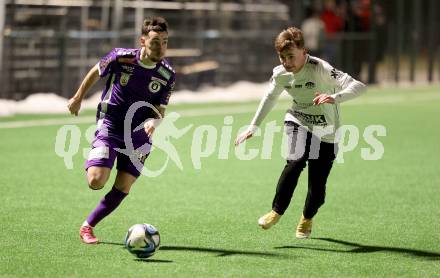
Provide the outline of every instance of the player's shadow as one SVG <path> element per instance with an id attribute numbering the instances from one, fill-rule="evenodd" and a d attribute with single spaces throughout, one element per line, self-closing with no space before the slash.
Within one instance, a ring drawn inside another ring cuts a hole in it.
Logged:
<path id="1" fill-rule="evenodd" d="M 199 247 L 183 246 L 164 246 L 160 248 L 160 250 L 173 251 L 191 252 L 195 252 L 215 254 L 219 257 L 231 256 L 235 255 L 254 256 L 263 256 L 282 257 L 286 255 L 270 252 L 245 251 L 239 250 L 222 249 L 208 248 Z"/>
<path id="2" fill-rule="evenodd" d="M 215 254 L 219 257 L 222 257 L 235 255 L 254 256 L 264 256 L 281 257 L 285 257 L 285 255 L 271 252 L 244 251 L 240 250 L 221 249 L 209 248 L 196 247 L 188 246 L 161 246 L 159 251 L 174 251 L 191 252 L 195 252 Z M 115 245 L 125 248 L 124 244 L 120 243 L 102 241 L 98 244 Z M 159 262 L 157 260 L 146 259 L 148 260 L 139 260 L 142 261 L 148 261 L 155 262 L 153 261 Z M 168 262 L 173 262 L 171 261 L 165 261 Z"/>
<path id="3" fill-rule="evenodd" d="M 169 260 L 165 260 L 155 259 L 147 258 L 145 259 L 135 259 L 134 261 L 146 263 L 173 263 L 173 261 Z"/>
<path id="4" fill-rule="evenodd" d="M 99 244 L 109 245 L 113 245 L 122 246 L 124 249 L 125 247 L 126 246 L 122 243 L 120 243 L 105 241 L 99 241 L 98 245 Z"/>
<path id="5" fill-rule="evenodd" d="M 362 253 L 385 252 L 390 252 L 400 254 L 404 254 L 425 259 L 432 260 L 440 260 L 440 253 L 433 252 L 421 250 L 394 247 L 367 245 L 335 239 L 329 238 L 313 238 L 314 240 L 318 240 L 335 243 L 354 248 L 346 250 L 316 247 L 306 246 L 287 246 L 275 247 L 275 249 L 307 249 L 311 250 L 332 252 L 343 253 Z"/>
<path id="6" fill-rule="evenodd" d="M 134 259 L 134 261 L 146 263 L 173 263 L 173 261 L 169 260 L 154 259 L 150 258 L 142 259 L 138 258 L 140 259 Z M 113 245 L 120 246 L 124 249 L 125 249 L 125 245 L 121 243 L 112 242 L 108 241 L 100 241 L 99 244 L 109 245 Z"/>

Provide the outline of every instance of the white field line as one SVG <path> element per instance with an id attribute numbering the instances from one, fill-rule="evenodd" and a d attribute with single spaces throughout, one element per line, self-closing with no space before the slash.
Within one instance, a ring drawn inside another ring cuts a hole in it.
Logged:
<path id="1" fill-rule="evenodd" d="M 0 122 L 0 129 L 21 128 L 27 127 L 50 126 L 73 124 L 80 124 L 95 123 L 95 116 L 89 116 L 77 117 L 71 116 L 73 117 L 56 118 L 52 118 L 37 120 L 14 121 L 6 122 Z M 181 117 L 192 117 L 214 115 L 224 115 L 233 114 L 248 113 L 256 110 L 257 106 L 255 104 L 251 105 L 242 105 L 230 107 L 229 108 L 225 107 L 221 109 L 208 108 L 181 110 L 173 111 L 178 113 Z M 275 108 L 276 110 L 281 108 Z"/>
<path id="2" fill-rule="evenodd" d="M 72 117 L 42 119 L 38 120 L 13 121 L 7 122 L 0 122 L 0 129 L 23 128 L 28 127 L 53 126 L 71 124 L 85 124 L 89 123 L 91 124 L 95 122 L 95 116 Z M 370 97 L 362 99 L 356 99 L 343 104 L 344 105 L 365 105 L 380 104 L 410 102 L 420 102 L 436 100 L 440 100 L 440 92 L 433 92 L 431 93 L 424 93 L 420 95 L 396 96 L 390 96 Z M 193 117 L 213 115 L 224 115 L 248 113 L 255 112 L 258 106 L 259 105 L 255 104 L 239 105 L 234 105 L 231 107 L 223 106 L 219 108 L 212 107 L 206 108 L 179 110 L 173 111 L 178 113 L 183 117 Z M 288 108 L 287 106 L 279 105 L 272 110 L 284 110 Z M 286 101 L 282 101 L 281 103 L 286 103 Z"/>
<path id="3" fill-rule="evenodd" d="M 44 126 L 49 126 L 69 124 L 75 124 L 90 123 L 95 121 L 95 117 L 89 116 L 83 116 L 85 117 L 56 118 L 52 118 L 37 120 L 14 121 L 6 122 L 0 122 L 0 128 L 6 129 L 15 128 L 33 127 Z"/>

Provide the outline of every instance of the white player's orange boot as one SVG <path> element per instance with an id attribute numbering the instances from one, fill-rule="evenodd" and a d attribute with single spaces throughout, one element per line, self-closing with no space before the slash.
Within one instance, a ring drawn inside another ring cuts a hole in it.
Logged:
<path id="1" fill-rule="evenodd" d="M 79 233 L 82 241 L 83 242 L 87 244 L 96 244 L 99 242 L 97 238 L 95 236 L 93 232 L 93 227 L 89 226 L 81 226 Z"/>
<path id="2" fill-rule="evenodd" d="M 299 239 L 306 239 L 310 238 L 311 233 L 312 229 L 312 219 L 307 219 L 302 215 L 296 230 L 296 238 Z"/>
<path id="3" fill-rule="evenodd" d="M 270 211 L 270 212 L 266 214 L 259 218 L 258 223 L 258 225 L 262 227 L 264 229 L 269 229 L 269 228 L 277 223 L 281 217 L 282 216 L 273 210 Z"/>

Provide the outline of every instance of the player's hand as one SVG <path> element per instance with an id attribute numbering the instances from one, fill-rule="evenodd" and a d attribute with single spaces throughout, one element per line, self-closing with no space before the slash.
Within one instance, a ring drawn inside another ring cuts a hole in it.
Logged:
<path id="1" fill-rule="evenodd" d="M 145 122 L 144 127 L 144 129 L 148 137 L 151 138 L 155 130 L 155 122 L 153 122 L 157 119 L 149 119 L 149 120 Z"/>
<path id="2" fill-rule="evenodd" d="M 316 92 L 315 95 L 316 96 L 313 100 L 314 105 L 318 105 L 326 103 L 331 103 L 331 104 L 335 103 L 335 99 L 331 96 L 327 94 L 322 94 L 318 92 Z"/>
<path id="3" fill-rule="evenodd" d="M 82 99 L 75 97 L 71 97 L 73 98 L 69 99 L 68 104 L 67 106 L 69 110 L 72 115 L 78 116 L 79 111 L 81 107 L 81 105 Z"/>
<path id="4" fill-rule="evenodd" d="M 246 131 L 237 136 L 237 138 L 235 140 L 235 146 L 239 145 L 240 144 L 246 140 L 252 137 L 252 135 L 253 135 L 251 131 Z"/>

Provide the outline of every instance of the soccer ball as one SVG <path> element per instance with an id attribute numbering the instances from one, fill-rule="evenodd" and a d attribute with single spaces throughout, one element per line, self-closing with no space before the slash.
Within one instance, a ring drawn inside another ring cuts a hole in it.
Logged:
<path id="1" fill-rule="evenodd" d="M 159 249 L 160 243 L 160 235 L 157 229 L 153 225 L 143 223 L 145 224 L 136 224 L 129 228 L 125 238 L 125 245 L 128 251 L 132 254 L 139 258 L 147 258 L 154 255 L 155 251 Z"/>

